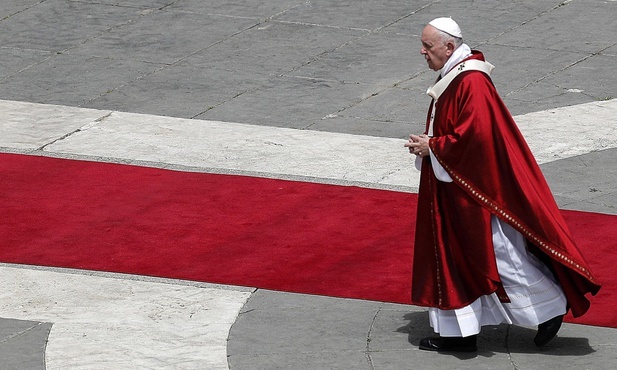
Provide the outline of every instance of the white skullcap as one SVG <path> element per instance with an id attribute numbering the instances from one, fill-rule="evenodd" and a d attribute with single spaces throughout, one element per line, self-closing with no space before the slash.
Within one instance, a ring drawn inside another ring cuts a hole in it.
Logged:
<path id="1" fill-rule="evenodd" d="M 437 18 L 428 23 L 437 29 L 457 38 L 462 38 L 462 34 L 461 30 L 459 26 L 452 18 L 448 17 L 440 17 L 442 18 Z"/>

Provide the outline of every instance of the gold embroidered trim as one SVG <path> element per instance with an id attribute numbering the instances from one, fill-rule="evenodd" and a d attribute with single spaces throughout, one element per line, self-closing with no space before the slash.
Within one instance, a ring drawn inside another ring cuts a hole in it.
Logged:
<path id="1" fill-rule="evenodd" d="M 451 168 L 445 164 L 436 156 L 441 164 L 447 171 L 453 179 L 463 186 L 464 189 L 481 203 L 484 207 L 488 209 L 497 216 L 505 220 L 510 224 L 516 227 L 518 231 L 522 233 L 527 239 L 531 241 L 537 246 L 541 248 L 548 253 L 579 271 L 591 281 L 595 282 L 594 278 L 588 270 L 559 251 L 554 249 L 547 243 L 529 229 L 522 222 L 512 215 L 508 213 L 493 202 L 479 191 L 473 188 L 467 181 L 457 174 L 453 172 Z"/>

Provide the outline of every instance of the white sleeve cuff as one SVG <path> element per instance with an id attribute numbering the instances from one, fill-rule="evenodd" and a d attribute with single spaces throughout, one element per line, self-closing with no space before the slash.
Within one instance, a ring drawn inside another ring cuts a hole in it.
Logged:
<path id="1" fill-rule="evenodd" d="M 431 160 L 431 165 L 433 169 L 433 171 L 436 177 L 439 181 L 446 182 L 452 182 L 453 180 L 436 158 L 433 153 L 429 148 L 429 152 Z"/>

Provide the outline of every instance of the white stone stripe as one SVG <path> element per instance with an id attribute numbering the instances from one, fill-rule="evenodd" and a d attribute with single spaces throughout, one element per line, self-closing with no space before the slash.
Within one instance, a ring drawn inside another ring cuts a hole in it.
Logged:
<path id="1" fill-rule="evenodd" d="M 0 138 L 0 146 L 10 150 L 33 150 L 41 148 L 49 154 L 103 157 L 124 161 L 144 161 L 170 165 L 190 166 L 223 171 L 259 173 L 274 177 L 298 176 L 386 186 L 403 187 L 413 191 L 417 190 L 419 174 L 414 167 L 412 157 L 403 147 L 405 140 L 398 139 L 258 126 L 244 124 L 186 119 L 8 101 L 0 101 L 0 128 L 3 134 Z M 617 115 L 617 99 L 549 110 L 515 117 L 539 164 L 617 146 L 615 127 L 610 121 Z"/>
<path id="2" fill-rule="evenodd" d="M 614 121 L 617 116 L 617 99 L 605 101 L 589 103 L 541 111 L 515 117 L 516 121 L 524 135 L 538 163 L 545 163 L 589 153 L 595 151 L 617 147 L 617 126 Z"/>
<path id="3" fill-rule="evenodd" d="M 230 328 L 251 293 L 245 289 L 223 289 L 96 276 L 5 266 L 0 266 L 0 317 L 34 321 L 51 322 L 52 326 L 46 351 L 46 369 L 109 369 L 162 368 L 185 369 L 228 369 L 226 343 Z"/>
<path id="4" fill-rule="evenodd" d="M 67 108 L 66 118 L 61 117 L 56 106 L 40 105 L 27 103 L 0 101 L 0 111 L 10 112 L 11 120 L 0 120 L 3 131 L 19 131 L 0 139 L 0 147 L 31 150 L 43 147 L 49 153 L 113 158 L 132 161 L 144 161 L 238 172 L 257 172 L 269 175 L 315 177 L 334 180 L 392 185 L 412 186 L 419 176 L 413 167 L 412 159 L 404 149 L 404 140 L 332 133 L 257 126 L 244 124 L 175 118 L 131 113 L 83 110 L 83 117 L 79 117 L 77 108 Z M 26 122 L 16 122 L 22 111 L 29 111 Z M 46 120 L 42 123 L 37 121 L 37 116 Z M 46 118 L 51 114 L 53 119 Z"/>

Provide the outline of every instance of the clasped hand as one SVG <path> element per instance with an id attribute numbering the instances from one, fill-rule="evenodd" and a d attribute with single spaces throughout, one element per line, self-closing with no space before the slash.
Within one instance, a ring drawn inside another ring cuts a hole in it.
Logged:
<path id="1" fill-rule="evenodd" d="M 429 139 L 430 139 L 427 135 L 423 134 L 421 135 L 417 135 L 411 134 L 408 142 L 404 146 L 408 148 L 410 153 L 422 157 L 429 155 Z"/>

